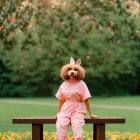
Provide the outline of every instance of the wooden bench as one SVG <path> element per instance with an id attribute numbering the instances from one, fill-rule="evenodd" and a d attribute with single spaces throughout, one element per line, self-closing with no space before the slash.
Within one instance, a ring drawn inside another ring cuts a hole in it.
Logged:
<path id="1" fill-rule="evenodd" d="M 43 124 L 54 124 L 56 123 L 56 119 L 55 118 L 47 117 L 20 117 L 12 119 L 12 123 L 17 124 L 32 124 L 32 140 L 43 140 Z M 85 119 L 85 123 L 88 124 L 94 124 L 93 131 L 93 136 L 94 140 L 105 140 L 105 124 L 108 123 L 125 123 L 125 119 L 124 118 L 116 117 L 101 117 L 94 119 L 87 117 Z"/>

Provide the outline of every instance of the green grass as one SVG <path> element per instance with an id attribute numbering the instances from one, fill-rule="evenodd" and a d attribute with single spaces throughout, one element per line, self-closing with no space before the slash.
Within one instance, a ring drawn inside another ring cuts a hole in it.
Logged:
<path id="1" fill-rule="evenodd" d="M 113 105 L 128 106 L 134 106 L 138 107 L 139 106 L 140 108 L 140 96 L 126 96 L 122 97 L 122 96 L 117 97 L 119 96 L 115 97 L 96 97 L 92 96 L 92 99 L 91 97 L 90 102 L 93 104 L 98 104 L 109 105 Z M 58 100 L 52 97 L 47 98 L 41 97 L 39 98 L 0 98 L 1 100 L 3 99 L 7 99 L 7 100 L 9 99 L 22 100 L 31 101 L 29 100 L 33 101 L 37 101 L 50 102 L 58 102 Z"/>
<path id="2" fill-rule="evenodd" d="M 58 107 L 49 106 L 45 105 L 20 104 L 10 103 L 5 103 L 1 101 L 6 99 L 2 98 L 0 100 L 0 132 L 9 131 L 21 132 L 26 131 L 31 131 L 31 125 L 23 124 L 12 124 L 12 119 L 16 117 L 50 117 L 56 115 L 56 114 Z M 132 110 L 111 109 L 97 108 L 93 108 L 92 106 L 92 113 L 99 116 L 115 116 L 122 117 L 126 118 L 126 123 L 124 124 L 107 124 L 106 126 L 106 130 L 111 131 L 118 131 L 123 132 L 127 131 L 132 132 L 137 132 L 140 128 L 139 123 L 140 125 L 140 111 Z M 109 105 L 128 106 L 133 106 L 140 107 L 140 96 L 127 96 L 125 97 L 114 97 L 106 98 L 92 97 L 92 99 L 90 99 L 90 103 L 95 104 Z M 12 99 L 16 100 L 31 101 L 58 103 L 58 100 L 54 98 L 7 98 L 6 100 Z M 44 131 L 56 131 L 55 125 L 49 124 L 50 125 L 45 124 L 44 127 Z M 83 130 L 88 131 L 92 131 L 93 127 L 92 125 L 86 124 L 83 129 Z M 88 116 L 88 113 L 85 115 Z"/>

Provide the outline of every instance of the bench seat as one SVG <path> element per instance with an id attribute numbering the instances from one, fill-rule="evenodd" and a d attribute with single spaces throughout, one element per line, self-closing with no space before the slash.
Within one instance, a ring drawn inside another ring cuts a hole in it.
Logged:
<path id="1" fill-rule="evenodd" d="M 12 119 L 12 123 L 15 124 L 32 124 L 32 140 L 43 140 L 43 124 L 55 124 L 56 122 L 56 118 L 50 117 L 19 117 Z M 96 140 L 105 140 L 105 124 L 108 123 L 125 123 L 125 118 L 115 117 L 101 117 L 93 119 L 94 118 L 85 117 L 85 123 L 88 124 L 93 124 L 93 139 Z"/>

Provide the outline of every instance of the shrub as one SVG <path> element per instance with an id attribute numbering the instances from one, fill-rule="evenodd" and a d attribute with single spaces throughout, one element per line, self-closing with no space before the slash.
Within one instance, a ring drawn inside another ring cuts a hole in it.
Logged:
<path id="1" fill-rule="evenodd" d="M 112 1 L 94 1 L 89 0 L 85 1 L 60 1 L 54 2 L 48 1 L 45 4 L 43 0 L 38 3 L 28 2 L 30 1 L 23 2 L 24 5 L 21 9 L 21 3 L 16 0 L 16 6 L 12 12 L 16 14 L 13 19 L 14 23 L 8 22 L 8 18 L 3 21 L 1 33 L 3 36 L 2 42 L 3 48 L 1 47 L 0 53 L 4 55 L 1 60 L 5 68 L 10 71 L 11 76 L 10 79 L 16 97 L 18 93 L 21 96 L 44 96 L 53 95 L 62 81 L 59 75 L 59 69 L 65 64 L 69 62 L 69 58 L 72 56 L 76 59 L 81 58 L 82 62 L 82 66 L 86 69 L 86 76 L 85 80 L 88 85 L 91 92 L 95 95 L 125 95 L 129 93 L 134 94 L 138 88 L 139 78 L 135 78 L 139 75 L 139 69 L 140 65 L 139 58 L 140 53 L 139 49 L 140 29 L 137 24 L 136 19 L 132 14 L 131 10 L 132 8 L 130 4 L 122 0 Z M 7 6 L 10 10 L 12 5 L 7 5 L 13 1 L 7 2 L 2 10 L 4 11 Z M 131 89 L 130 86 L 134 81 L 134 83 Z M 3 33 L 9 31 L 9 33 L 5 34 Z M 14 26 L 16 28 L 9 29 Z M 6 96 L 6 91 L 4 95 Z"/>

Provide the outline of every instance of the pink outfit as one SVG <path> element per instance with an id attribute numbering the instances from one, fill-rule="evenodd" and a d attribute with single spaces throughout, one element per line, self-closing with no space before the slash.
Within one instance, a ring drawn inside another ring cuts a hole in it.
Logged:
<path id="1" fill-rule="evenodd" d="M 87 86 L 84 81 L 80 80 L 81 81 L 74 82 L 64 81 L 61 85 L 56 95 L 55 96 L 60 100 L 65 100 L 65 101 L 60 111 L 57 115 L 57 120 L 56 124 L 58 140 L 67 140 L 67 131 L 70 121 L 71 123 L 72 128 L 74 139 L 75 140 L 82 140 L 82 128 L 85 123 L 84 117 L 86 112 L 84 105 L 82 102 L 87 99 L 91 98 L 91 96 Z"/>

